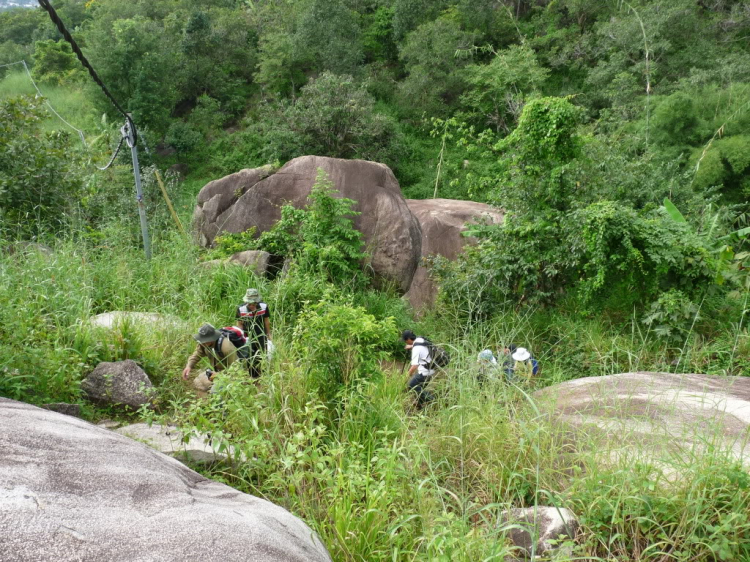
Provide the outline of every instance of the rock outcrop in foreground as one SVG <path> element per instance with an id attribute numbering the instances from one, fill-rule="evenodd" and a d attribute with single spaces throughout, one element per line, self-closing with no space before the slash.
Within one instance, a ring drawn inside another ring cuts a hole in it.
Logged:
<path id="1" fill-rule="evenodd" d="M 267 231 L 279 220 L 281 207 L 287 203 L 299 208 L 304 207 L 316 179 L 318 168 L 323 169 L 341 196 L 355 200 L 354 210 L 360 213 L 354 220 L 354 225 L 363 235 L 376 283 L 380 286 L 394 286 L 402 292 L 408 291 L 421 255 L 421 234 L 418 222 L 409 210 L 395 176 L 387 165 L 360 160 L 349 160 L 312 156 L 303 156 L 290 161 L 273 174 L 267 167 L 242 171 L 208 183 L 199 193 L 194 214 L 194 230 L 199 243 L 205 247 L 211 246 L 216 236 L 222 233 L 239 233 L 255 227 L 258 234 Z"/>
<path id="2" fill-rule="evenodd" d="M 310 527 L 284 509 L 267 501 L 241 493 L 225 485 L 206 479 L 174 459 L 152 450 L 145 445 L 78 419 L 0 397 L 0 545 L 0 556 L 4 562 L 36 562 L 41 560 L 103 562 L 159 561 L 212 561 L 316 562 L 331 561 L 327 551 Z"/>
<path id="3" fill-rule="evenodd" d="M 503 213 L 483 203 L 445 199 L 428 199 L 424 200 L 407 200 L 407 205 L 420 224 L 422 235 L 421 258 L 439 255 L 451 260 L 455 260 L 467 244 L 475 243 L 475 239 L 462 235 L 468 225 L 481 221 L 497 224 L 503 221 Z M 437 288 L 429 276 L 429 269 L 420 262 L 406 297 L 414 310 L 418 312 L 430 307 L 435 303 Z"/>
<path id="4" fill-rule="evenodd" d="M 572 380 L 537 391 L 533 397 L 564 427 L 574 429 L 579 446 L 591 448 L 606 461 L 615 462 L 620 459 L 652 461 L 671 477 L 679 477 L 679 468 L 701 454 L 726 454 L 750 467 L 750 378 L 691 374 L 637 372 Z"/>

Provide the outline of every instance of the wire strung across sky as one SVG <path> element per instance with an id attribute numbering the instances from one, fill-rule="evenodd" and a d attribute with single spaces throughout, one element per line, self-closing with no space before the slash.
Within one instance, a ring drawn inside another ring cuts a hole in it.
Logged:
<path id="1" fill-rule="evenodd" d="M 51 112 L 55 115 L 64 123 L 78 134 L 84 146 L 88 147 L 83 131 L 82 131 L 74 126 L 62 117 L 54 108 L 42 93 L 32 76 L 25 60 L 21 60 L 16 62 L 0 65 L 0 68 L 7 67 L 19 64 L 23 66 L 27 75 L 38 95 L 45 100 L 45 103 Z"/>

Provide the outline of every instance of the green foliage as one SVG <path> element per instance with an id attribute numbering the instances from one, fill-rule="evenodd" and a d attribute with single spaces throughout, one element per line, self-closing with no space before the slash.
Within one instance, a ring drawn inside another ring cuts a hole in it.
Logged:
<path id="1" fill-rule="evenodd" d="M 456 58 L 457 50 L 468 49 L 473 46 L 473 35 L 462 30 L 455 17 L 447 14 L 437 19 L 421 25 L 406 37 L 400 49 L 400 58 L 404 64 L 408 76 L 398 85 L 403 109 L 411 114 L 420 114 L 424 111 L 431 115 L 445 113 L 445 104 L 456 100 L 460 94 L 463 82 L 460 70 L 468 64 L 466 58 Z"/>
<path id="2" fill-rule="evenodd" d="M 392 119 L 375 110 L 375 101 L 363 85 L 359 84 L 350 76 L 340 76 L 325 72 L 303 87 L 294 103 L 273 103 L 263 106 L 260 110 L 262 117 L 250 125 L 250 138 L 258 140 L 257 152 L 262 159 L 260 164 L 277 161 L 283 161 L 306 154 L 343 158 L 361 158 L 388 163 L 398 159 L 399 137 L 395 124 Z"/>
<path id="3" fill-rule="evenodd" d="M 0 229 L 4 230 L 13 229 L 26 235 L 36 235 L 49 228 L 57 229 L 68 223 L 84 191 L 84 181 L 81 172 L 83 160 L 73 138 L 65 132 L 44 133 L 41 129 L 41 121 L 45 114 L 41 99 L 21 98 L 12 98 L 0 101 Z"/>
<path id="4" fill-rule="evenodd" d="M 39 82 L 60 85 L 67 83 L 80 82 L 85 78 L 86 74 L 68 43 L 64 41 L 45 40 L 36 42 L 34 53 L 34 65 L 32 74 Z"/>
<path id="5" fill-rule="evenodd" d="M 307 307 L 299 317 L 294 334 L 294 349 L 299 359 L 306 364 L 312 386 L 326 403 L 330 403 L 344 392 L 356 388 L 361 382 L 370 380 L 379 374 L 379 360 L 385 359 L 385 353 L 397 332 L 393 318 L 377 319 L 366 312 L 364 308 L 354 306 L 339 295 L 332 294 L 322 297 L 320 301 Z"/>
<path id="6" fill-rule="evenodd" d="M 698 237 L 682 222 L 676 221 L 671 217 L 657 216 L 649 218 L 638 215 L 635 211 L 611 202 L 599 202 L 571 215 L 572 223 L 580 228 L 583 243 L 581 291 L 586 301 L 605 286 L 609 291 L 619 284 L 623 285 L 641 300 L 650 299 L 658 290 L 676 286 L 692 294 L 711 283 L 715 266 L 706 243 Z"/>
<path id="7" fill-rule="evenodd" d="M 496 148 L 509 154 L 507 178 L 498 191 L 498 199 L 516 211 L 524 213 L 544 214 L 547 209 L 560 212 L 570 209 L 574 201 L 576 186 L 570 165 L 581 153 L 581 140 L 576 131 L 581 111 L 564 98 L 541 98 L 530 101 L 524 108 L 517 127 L 511 135 L 499 142 Z"/>
<path id="8" fill-rule="evenodd" d="M 524 104 L 529 95 L 539 90 L 549 74 L 548 70 L 540 66 L 535 53 L 528 46 L 512 46 L 500 52 L 492 51 L 493 57 L 489 64 L 473 64 L 466 68 L 467 88 L 461 98 L 461 103 L 466 106 L 470 113 L 477 116 L 483 125 L 490 125 L 498 132 L 508 133 L 515 127 Z"/>
<path id="9" fill-rule="evenodd" d="M 679 91 L 664 99 L 655 109 L 653 118 L 654 140 L 666 145 L 679 145 L 692 144 L 696 140 L 696 129 L 698 122 L 694 103 L 691 96 L 684 92 Z"/>
<path id="10" fill-rule="evenodd" d="M 326 71 L 336 74 L 353 74 L 363 59 L 363 55 L 356 15 L 347 7 L 345 0 L 310 0 L 302 14 L 295 37 L 295 50 L 305 53 L 305 59 L 310 61 L 310 66 L 317 71 Z"/>
<path id="11" fill-rule="evenodd" d="M 293 95 L 296 91 L 305 81 L 305 75 L 301 70 L 295 56 L 295 50 L 292 35 L 282 32 L 270 32 L 261 36 L 259 43 L 259 60 L 254 80 L 272 94 Z"/>
<path id="12" fill-rule="evenodd" d="M 257 243 L 258 247 L 277 255 L 293 258 L 300 270 L 337 284 L 349 284 L 356 286 L 365 279 L 360 263 L 365 257 L 361 233 L 354 228 L 351 217 L 359 214 L 351 209 L 357 203 L 351 199 L 334 197 L 335 190 L 325 171 L 318 169 L 316 181 L 308 198 L 309 204 L 303 209 L 296 209 L 289 205 L 282 207 L 282 216 L 272 229 L 262 234 Z"/>
<path id="13" fill-rule="evenodd" d="M 700 319 L 698 307 L 682 292 L 678 290 L 672 289 L 659 296 L 657 300 L 653 302 L 641 321 L 658 336 L 676 345 L 683 345 L 686 338 L 692 331 L 696 323 Z"/>
<path id="14" fill-rule="evenodd" d="M 204 138 L 200 131 L 195 128 L 192 124 L 179 121 L 175 121 L 170 125 L 165 137 L 165 142 L 176 150 L 180 154 L 188 154 L 198 149 L 204 142 Z"/>
<path id="15" fill-rule="evenodd" d="M 245 231 L 238 233 L 224 233 L 218 236 L 214 240 L 214 246 L 210 253 L 210 259 L 219 259 L 229 257 L 236 253 L 248 250 L 256 249 L 258 244 L 255 226 Z"/>

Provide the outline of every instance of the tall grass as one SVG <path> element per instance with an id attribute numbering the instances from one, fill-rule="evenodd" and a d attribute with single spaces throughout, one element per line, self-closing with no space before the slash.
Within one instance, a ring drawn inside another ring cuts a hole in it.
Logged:
<path id="1" fill-rule="evenodd" d="M 67 121 L 75 127 L 85 132 L 88 141 L 89 134 L 93 134 L 102 128 L 101 121 L 102 116 L 83 87 L 67 85 L 61 86 L 37 83 L 42 93 L 55 110 Z M 7 73 L 4 77 L 0 77 L 0 99 L 15 97 L 23 95 L 36 96 L 36 92 L 31 81 L 24 70 L 20 69 Z M 77 134 L 57 117 L 50 113 L 43 125 L 45 130 L 66 130 L 74 134 Z"/>
<path id="2" fill-rule="evenodd" d="M 685 343 L 680 364 L 674 364 L 675 352 L 632 323 L 626 330 L 602 320 L 545 311 L 506 314 L 480 325 L 464 326 L 437 313 L 414 324 L 398 297 L 372 291 L 353 295 L 352 303 L 379 317 L 396 316 L 398 328 L 411 327 L 450 348 L 453 358 L 447 372 L 430 384 L 438 399 L 420 413 L 404 390 L 406 375 L 399 370 L 400 354 L 343 392 L 336 403 L 320 399 L 304 352 L 295 346 L 295 328 L 306 302 L 318 303 L 326 287 L 313 279 L 292 276 L 273 282 L 257 278 L 242 267 L 200 267 L 200 253 L 191 242 L 169 231 L 155 232 L 153 260 L 145 262 L 128 229 L 119 225 L 103 230 L 97 238 L 73 236 L 55 239 L 51 256 L 32 251 L 0 254 L 0 394 L 27 401 L 80 400 L 80 381 L 99 361 L 132 358 L 142 365 L 157 385 L 157 410 L 148 416 L 198 432 L 210 432 L 216 446 L 232 446 L 237 453 L 233 463 L 206 469 L 207 475 L 284 506 L 310 523 L 320 534 L 336 560 L 506 560 L 517 554 L 507 539 L 501 512 L 511 507 L 547 505 L 569 508 L 581 518 L 582 531 L 566 558 L 594 560 L 741 560 L 750 557 L 750 529 L 746 515 L 750 501 L 750 477 L 739 464 L 717 447 L 679 465 L 680 481 L 662 478 L 662 459 L 610 458 L 608 448 L 581 435 L 574 439 L 539 410 L 532 397 L 534 389 L 568 379 L 636 370 L 673 370 L 732 374 L 747 361 L 747 332 L 733 324 L 716 330 L 712 340 L 691 336 Z M 223 392 L 199 400 L 178 376 L 193 345 L 191 334 L 203 321 L 225 326 L 234 322 L 234 308 L 248 286 L 257 286 L 271 307 L 277 354 L 257 384 L 248 384 L 241 369 L 221 375 Z M 511 386 L 501 378 L 480 383 L 475 368 L 476 353 L 486 347 L 499 348 L 510 343 L 529 347 L 543 366 L 538 379 Z M 126 323 L 113 330 L 95 330 L 88 321 L 92 315 L 113 310 L 160 312 L 179 321 L 145 328 Z M 393 350 L 400 350 L 395 332 Z"/>

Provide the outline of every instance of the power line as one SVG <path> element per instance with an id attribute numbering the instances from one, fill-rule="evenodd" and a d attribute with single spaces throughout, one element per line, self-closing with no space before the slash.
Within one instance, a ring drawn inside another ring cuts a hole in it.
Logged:
<path id="1" fill-rule="evenodd" d="M 67 29 L 48 0 L 38 0 L 41 7 L 46 10 L 54 24 L 65 39 L 70 45 L 73 51 L 81 63 L 87 70 L 92 78 L 95 82 L 109 99 L 117 110 L 123 115 L 128 122 L 133 144 L 137 144 L 137 133 L 135 125 L 131 117 L 120 105 L 103 83 Z"/>
<path id="2" fill-rule="evenodd" d="M 62 117 L 54 108 L 49 101 L 44 95 L 34 80 L 32 76 L 25 60 L 15 62 L 1 65 L 0 67 L 7 67 L 20 64 L 23 65 L 25 71 L 39 97 L 43 98 L 45 103 L 51 112 L 56 116 L 64 123 L 78 134 L 84 147 L 88 148 L 83 131 L 77 128 Z"/>

